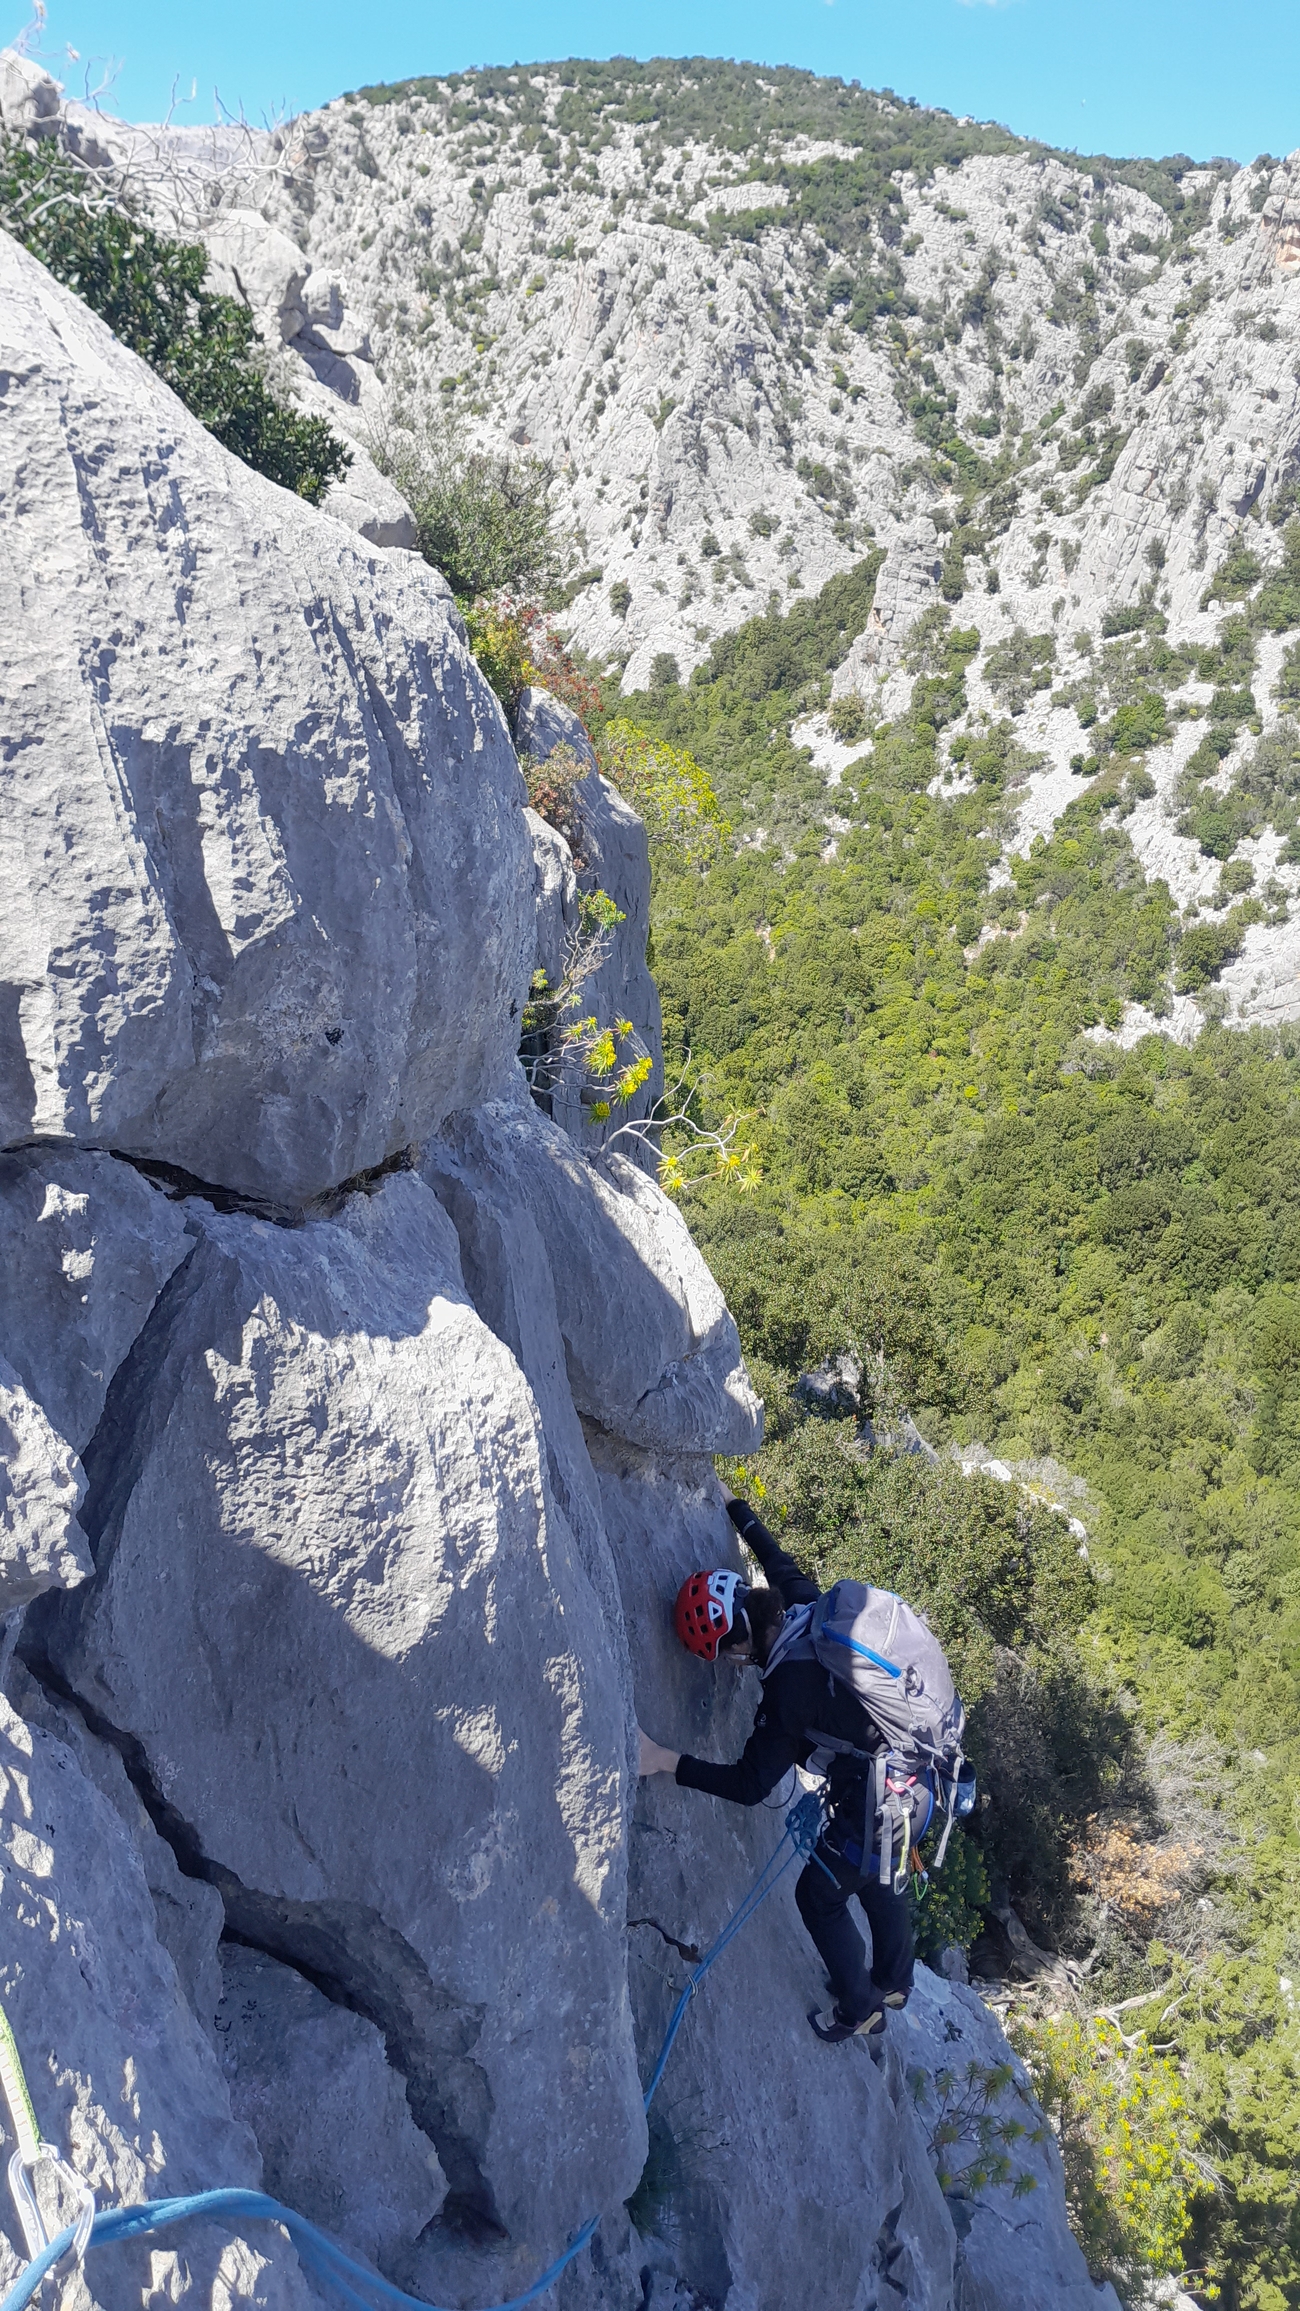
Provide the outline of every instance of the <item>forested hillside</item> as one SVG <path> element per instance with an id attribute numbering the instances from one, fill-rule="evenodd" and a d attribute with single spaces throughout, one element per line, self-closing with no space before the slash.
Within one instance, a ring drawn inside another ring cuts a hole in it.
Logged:
<path id="1" fill-rule="evenodd" d="M 812 762 L 752 756 L 771 840 L 855 816 L 825 791 L 861 730 L 888 720 L 922 789 L 926 727 L 960 737 L 938 691 L 913 715 L 905 650 L 918 617 L 947 608 L 971 643 L 965 698 L 978 719 L 1012 724 L 1016 747 L 998 769 L 1010 802 L 998 848 L 1022 850 L 1085 790 L 1121 787 L 1135 859 L 1167 885 L 1189 932 L 1163 1013 L 1183 1038 L 1200 1030 L 1196 998 L 1214 982 L 1235 1020 L 1300 1016 L 1300 983 L 1280 907 L 1295 885 L 1297 759 L 1278 709 L 1298 692 L 1287 636 L 1300 572 L 1300 535 L 1287 532 L 1300 474 L 1300 204 L 1292 161 L 1087 158 L 806 73 L 697 59 L 544 64 L 366 88 L 289 127 L 255 198 L 315 267 L 336 270 L 365 314 L 390 401 L 382 454 L 413 500 L 437 495 L 450 433 L 551 488 L 554 604 L 573 643 L 626 694 L 688 675 L 776 601 L 782 612 L 879 557 L 873 615 L 834 673 L 837 728 L 800 729 Z M 956 757 L 945 740 L 931 769 L 990 785 L 990 746 Z M 1159 988 L 1139 970 L 1134 1002 Z"/>
<path id="2" fill-rule="evenodd" d="M 789 618 L 771 615 L 727 638 L 693 680 L 612 702 L 616 715 L 707 766 L 734 831 L 724 855 L 701 869 L 661 850 L 653 954 L 669 1032 L 710 1124 L 738 1117 L 751 1185 L 702 1181 L 683 1206 L 727 1293 L 769 1405 L 769 1447 L 738 1474 L 826 1570 L 860 1570 L 922 1593 L 964 1666 L 992 1808 L 948 1873 L 939 1917 L 995 1972 L 1010 1955 L 988 1908 L 1012 1897 L 1032 1933 L 1080 1966 L 1065 2011 L 1122 2005 L 1085 2047 L 1051 2043 L 1070 2077 L 1098 2261 L 1121 2276 L 1126 2246 L 1097 2180 L 1119 2067 L 1140 2152 L 1119 2178 L 1144 2226 L 1165 2219 L 1180 2190 L 1144 2170 L 1153 2143 L 1198 2138 L 1180 2185 L 1190 2224 L 1172 2262 L 1241 2307 L 1300 2301 L 1293 2162 L 1300 2089 L 1292 1981 L 1300 1965 L 1300 1672 L 1300 1031 L 1206 1029 L 1190 1048 L 1154 1033 L 1123 1049 L 1104 1027 L 1171 984 L 1181 927 L 1166 885 L 1143 878 L 1117 792 L 1082 791 L 1050 834 L 1011 856 L 1009 879 L 988 892 L 1018 750 L 1010 722 L 961 732 L 979 640 L 941 610 L 912 633 L 910 705 L 846 769 L 835 791 L 836 833 L 804 806 L 825 782 L 789 739 L 869 613 L 871 563 Z M 888 1433 L 904 1406 L 939 1449 L 983 1447 L 1087 1526 L 1081 1585 L 1041 1514 L 1026 1553 L 1024 1494 L 916 1460 L 865 1462 L 852 1450 L 858 1408 Z M 864 1365 L 859 1407 L 815 1418 L 791 1391 L 800 1373 L 849 1349 Z M 975 774 L 944 788 L 943 759 Z"/>

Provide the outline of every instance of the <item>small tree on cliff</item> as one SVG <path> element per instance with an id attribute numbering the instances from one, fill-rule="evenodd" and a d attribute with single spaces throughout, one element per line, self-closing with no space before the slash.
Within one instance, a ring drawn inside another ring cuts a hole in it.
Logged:
<path id="1" fill-rule="evenodd" d="M 376 463 L 401 491 L 416 518 L 419 552 L 442 573 L 463 607 L 495 594 L 531 597 L 546 590 L 557 574 L 558 556 L 551 525 L 551 469 L 534 456 L 512 457 L 474 448 L 455 413 L 441 408 L 421 414 L 399 410 L 396 421 L 376 431 L 369 447 Z"/>

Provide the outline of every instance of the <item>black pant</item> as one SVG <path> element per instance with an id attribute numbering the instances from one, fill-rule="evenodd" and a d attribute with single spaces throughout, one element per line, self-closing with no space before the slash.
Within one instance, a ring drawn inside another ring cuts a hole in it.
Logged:
<path id="1" fill-rule="evenodd" d="M 879 1883 L 878 1864 L 851 1864 L 823 1838 L 798 1880 L 795 1894 L 800 1914 L 830 1976 L 836 2004 L 844 2018 L 857 2024 L 880 2008 L 886 1994 L 909 1993 L 913 1983 L 914 1951 L 910 1903 L 906 1889 L 900 1893 Z M 872 1964 L 868 1969 L 863 1941 L 848 1911 L 855 1894 L 866 1914 L 872 1935 Z"/>

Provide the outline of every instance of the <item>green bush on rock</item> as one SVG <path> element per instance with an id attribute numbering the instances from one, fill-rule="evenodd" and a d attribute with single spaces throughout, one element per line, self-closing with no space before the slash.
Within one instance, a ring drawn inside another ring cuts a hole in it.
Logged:
<path id="1" fill-rule="evenodd" d="M 540 460 L 496 455 L 473 447 L 455 413 L 441 407 L 417 414 L 399 410 L 393 423 L 378 431 L 370 447 L 376 463 L 403 493 L 416 520 L 418 551 L 441 572 L 462 605 L 499 592 L 527 598 L 544 591 L 556 573 L 556 550 L 551 528 L 550 473 Z"/>
<path id="2" fill-rule="evenodd" d="M 200 246 L 167 239 L 148 226 L 125 199 L 49 140 L 33 146 L 7 138 L 0 142 L 0 223 L 92 308 L 127 346 L 148 362 L 214 437 L 252 468 L 315 504 L 351 464 L 351 455 L 322 419 L 302 415 L 273 392 L 252 315 L 245 305 L 206 289 L 207 254 Z"/>

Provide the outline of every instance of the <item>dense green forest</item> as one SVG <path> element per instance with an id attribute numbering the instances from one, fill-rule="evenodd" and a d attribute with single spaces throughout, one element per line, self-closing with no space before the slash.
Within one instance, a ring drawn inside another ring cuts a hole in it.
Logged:
<path id="1" fill-rule="evenodd" d="M 1142 733 L 1091 759 L 1077 801 L 990 892 L 1022 757 L 1011 722 L 968 724 L 964 678 L 979 644 L 940 608 L 913 631 L 911 708 L 851 763 L 833 797 L 790 733 L 869 614 L 871 561 L 782 618 L 775 609 L 724 639 L 687 686 L 665 677 L 609 711 L 704 767 L 732 833 L 714 852 L 659 846 L 652 949 L 670 1055 L 688 1063 L 702 1123 L 738 1116 L 759 1176 L 690 1186 L 682 1208 L 727 1292 L 769 1411 L 769 1443 L 737 1477 L 824 1572 L 855 1570 L 909 1589 L 933 1611 L 966 1684 L 989 1807 L 935 1889 L 925 1946 L 956 1934 L 991 1971 L 1009 1955 L 994 1913 L 1012 1901 L 1032 1935 L 1074 1963 L 1073 2019 L 1042 2020 L 1053 1999 L 1026 1992 L 1027 2050 L 1063 2128 L 1076 2217 L 1092 2260 L 1134 2300 L 1153 2269 L 1180 2270 L 1199 2297 L 1257 2311 L 1300 2305 L 1300 2229 L 1292 2169 L 1300 2108 L 1300 2042 L 1291 1987 L 1300 1967 L 1300 1030 L 1233 1032 L 1216 1023 L 1212 980 L 1225 954 L 1196 954 L 1163 885 L 1146 883 L 1124 831 Z M 1127 1051 L 1095 1034 L 1137 997 L 1161 1012 L 1178 970 L 1208 991 L 1206 1027 L 1192 1049 L 1155 1033 Z M 959 1473 L 950 1449 L 978 1441 L 1048 1494 L 1065 1486 L 1087 1530 L 1085 1553 L 1030 1492 Z M 1112 644 L 1115 695 L 1154 697 L 1181 678 L 1156 634 Z M 859 1405 L 816 1418 L 795 1393 L 799 1374 L 848 1349 L 860 1360 Z M 905 1407 L 942 1459 L 862 1453 L 855 1413 L 895 1436 Z M 1254 652 L 1225 620 L 1224 658 Z"/>

